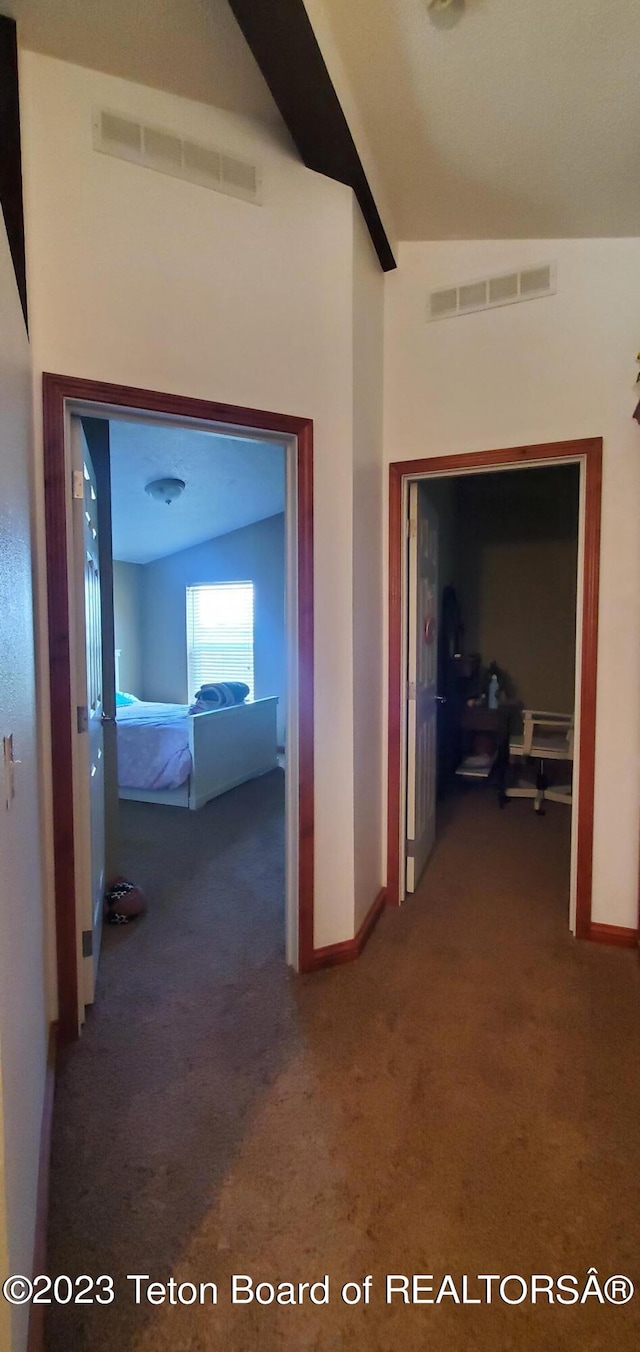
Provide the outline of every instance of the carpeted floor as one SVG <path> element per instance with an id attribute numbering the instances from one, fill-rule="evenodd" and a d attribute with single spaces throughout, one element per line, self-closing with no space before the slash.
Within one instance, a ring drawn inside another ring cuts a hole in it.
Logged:
<path id="1" fill-rule="evenodd" d="M 493 1304 L 385 1305 L 384 1274 L 433 1274 L 436 1290 L 443 1274 L 469 1275 L 468 1296 L 478 1295 L 475 1274 L 575 1274 L 582 1286 L 589 1267 L 640 1279 L 640 980 L 635 953 L 574 942 L 567 933 L 568 812 L 557 804 L 539 821 L 526 801 L 512 802 L 502 814 L 482 791 L 465 793 L 444 810 L 439 842 L 418 894 L 399 912 L 385 913 L 359 964 L 297 979 L 283 967 L 282 780 L 279 773 L 222 798 L 199 814 L 126 805 L 126 865 L 149 890 L 153 908 L 135 927 L 107 933 L 98 1004 L 60 1076 L 56 1110 L 52 1186 L 51 1271 L 114 1275 L 117 1295 L 110 1307 L 68 1306 L 53 1313 L 49 1327 L 49 1352 L 277 1352 L 340 1352 L 350 1346 L 368 1352 L 566 1352 L 638 1346 L 640 1297 L 619 1308 L 590 1297 L 584 1305 Z M 232 1306 L 227 1295 L 232 1272 L 270 1281 L 331 1279 L 328 1306 Z M 218 1282 L 217 1306 L 135 1305 L 131 1273 L 161 1280 Z M 349 1308 L 340 1297 L 342 1282 L 374 1278 L 370 1306 Z"/>

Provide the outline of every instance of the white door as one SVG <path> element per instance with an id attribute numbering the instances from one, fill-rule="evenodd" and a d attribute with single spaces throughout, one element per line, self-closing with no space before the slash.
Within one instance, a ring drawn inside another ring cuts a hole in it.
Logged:
<path id="1" fill-rule="evenodd" d="M 71 423 L 73 504 L 75 649 L 76 657 L 74 702 L 75 710 L 74 786 L 76 881 L 80 1006 L 93 1003 L 100 949 L 105 879 L 105 814 L 103 725 L 101 608 L 96 479 L 80 418 L 73 417 Z"/>
<path id="2" fill-rule="evenodd" d="M 438 526 L 436 514 L 425 500 L 417 482 L 409 484 L 408 603 L 407 738 L 406 855 L 406 892 L 413 892 L 417 886 L 435 840 L 436 790 L 437 637 L 438 619 Z"/>

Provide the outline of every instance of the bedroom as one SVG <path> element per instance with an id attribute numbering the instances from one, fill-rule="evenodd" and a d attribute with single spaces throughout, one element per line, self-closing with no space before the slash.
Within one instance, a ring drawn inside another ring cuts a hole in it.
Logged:
<path id="1" fill-rule="evenodd" d="M 255 947 L 263 959 L 283 960 L 285 947 L 284 788 L 287 701 L 285 611 L 285 447 L 271 440 L 125 418 L 81 420 L 98 483 L 108 477 L 110 521 L 99 521 L 104 694 L 105 921 L 101 944 L 94 941 L 93 996 L 102 1005 L 152 997 L 143 977 L 170 983 L 174 965 L 203 963 L 202 979 L 229 976 Z M 101 979 L 96 988 L 97 957 L 101 947 Z"/>

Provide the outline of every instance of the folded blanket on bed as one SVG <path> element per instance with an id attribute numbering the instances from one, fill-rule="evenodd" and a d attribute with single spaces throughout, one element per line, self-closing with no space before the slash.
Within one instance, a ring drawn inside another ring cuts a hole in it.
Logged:
<path id="1" fill-rule="evenodd" d="M 190 709 L 190 713 L 207 711 L 213 709 L 227 707 L 243 703 L 249 693 L 249 687 L 243 682 L 231 682 L 205 683 L 196 693 L 195 702 Z"/>

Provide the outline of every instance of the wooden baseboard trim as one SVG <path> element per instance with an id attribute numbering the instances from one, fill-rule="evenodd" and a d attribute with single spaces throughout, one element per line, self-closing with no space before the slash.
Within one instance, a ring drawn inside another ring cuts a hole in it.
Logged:
<path id="1" fill-rule="evenodd" d="M 47 1272 L 47 1243 L 51 1146 L 58 1037 L 58 1024 L 51 1024 L 49 1034 L 46 1073 L 40 1137 L 33 1266 L 33 1276 Z M 44 1352 L 44 1322 L 45 1306 L 31 1304 L 28 1331 L 27 1352 Z"/>
<path id="2" fill-rule="evenodd" d="M 595 922 L 591 922 L 586 938 L 590 941 L 615 946 L 629 948 L 636 948 L 638 944 L 638 933 L 636 929 L 611 925 Z"/>
<path id="3" fill-rule="evenodd" d="M 311 964 L 306 970 L 315 971 L 353 961 L 360 956 L 386 904 L 386 888 L 381 888 L 354 938 L 320 948 L 314 951 Z"/>

